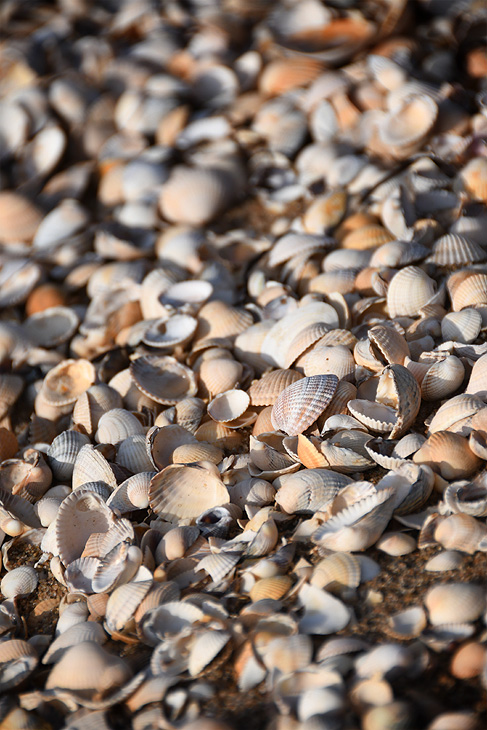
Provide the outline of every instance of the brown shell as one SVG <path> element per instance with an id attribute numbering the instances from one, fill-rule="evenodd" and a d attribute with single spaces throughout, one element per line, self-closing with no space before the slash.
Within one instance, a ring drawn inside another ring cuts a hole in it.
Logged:
<path id="1" fill-rule="evenodd" d="M 275 430 L 282 430 L 290 436 L 297 435 L 304 432 L 321 415 L 332 399 L 338 384 L 338 379 L 334 374 L 328 375 L 317 375 L 304 378 L 288 386 L 279 396 L 273 407 L 271 418 Z"/>
<path id="2" fill-rule="evenodd" d="M 304 377 L 301 373 L 291 369 L 276 369 L 264 375 L 258 380 L 253 382 L 248 391 L 250 398 L 251 406 L 265 406 L 274 405 L 278 397 L 283 390 L 293 383 L 298 381 Z"/>
<path id="3" fill-rule="evenodd" d="M 195 376 L 192 370 L 178 362 L 175 358 L 168 356 L 142 356 L 131 363 L 130 372 L 135 384 L 140 391 L 157 403 L 168 405 L 174 405 L 185 398 L 196 395 L 197 387 Z"/>

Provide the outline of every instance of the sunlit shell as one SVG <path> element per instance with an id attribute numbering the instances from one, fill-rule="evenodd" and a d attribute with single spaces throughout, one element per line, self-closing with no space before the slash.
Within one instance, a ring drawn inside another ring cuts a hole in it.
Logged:
<path id="1" fill-rule="evenodd" d="M 385 532 L 376 543 L 376 547 L 389 555 L 398 556 L 409 554 L 415 550 L 417 546 L 414 538 L 410 535 L 398 532 Z"/>
<path id="2" fill-rule="evenodd" d="M 118 408 L 114 408 L 102 415 L 98 423 L 98 428 L 95 434 L 95 440 L 99 443 L 104 443 L 117 444 L 129 437 L 136 434 L 144 434 L 145 430 L 141 422 L 134 414 L 127 410 Z"/>
<path id="3" fill-rule="evenodd" d="M 149 494 L 149 500 L 151 508 L 165 519 L 169 521 L 176 521 L 180 519 L 188 519 L 193 520 L 206 510 L 229 502 L 229 494 L 219 476 L 218 471 L 214 465 L 203 461 L 201 464 L 181 465 L 170 465 L 164 469 L 152 479 Z"/>
<path id="4" fill-rule="evenodd" d="M 481 398 L 487 395 L 487 355 L 482 355 L 475 363 L 472 369 L 465 393 L 469 394 L 473 394 Z"/>
<path id="5" fill-rule="evenodd" d="M 131 678 L 131 672 L 125 660 L 109 653 L 96 643 L 86 642 L 71 647 L 54 666 L 46 681 L 46 689 L 60 688 L 69 690 L 90 697 L 104 697 L 116 688 L 125 684 Z"/>
<path id="6" fill-rule="evenodd" d="M 231 306 L 220 300 L 215 300 L 203 305 L 198 314 L 198 326 L 196 331 L 194 340 L 197 342 L 211 338 L 219 338 L 234 337 L 243 332 L 253 324 L 253 319 L 251 314 L 243 309 Z"/>
<path id="7" fill-rule="evenodd" d="M 424 610 L 419 606 L 414 606 L 393 615 L 388 618 L 388 632 L 397 638 L 404 639 L 411 639 L 420 635 L 427 625 L 427 620 Z"/>
<path id="8" fill-rule="evenodd" d="M 338 383 L 336 375 L 316 375 L 298 381 L 292 384 L 282 391 L 274 405 L 271 415 L 271 419 L 275 428 L 285 431 L 289 435 L 296 435 L 306 430 L 321 414 L 332 399 Z"/>
<path id="9" fill-rule="evenodd" d="M 58 407 L 74 403 L 80 395 L 88 389 L 95 382 L 96 376 L 95 370 L 93 364 L 87 360 L 80 359 L 76 360 L 63 360 L 60 364 L 51 369 L 44 379 L 42 386 L 41 393 L 46 402 L 50 405 Z"/>
<path id="10" fill-rule="evenodd" d="M 434 470 L 439 472 L 443 478 L 450 480 L 463 478 L 470 475 L 480 468 L 482 461 L 470 450 L 467 439 L 455 433 L 444 431 L 439 431 L 432 434 L 422 447 L 414 454 L 413 461 L 418 464 L 426 464 Z"/>
<path id="11" fill-rule="evenodd" d="M 451 394 L 457 390 L 463 382 L 465 371 L 462 363 L 460 359 L 454 356 L 450 356 L 443 360 L 435 363 L 430 366 L 421 383 L 421 395 L 424 400 L 429 401 L 440 400 Z"/>
<path id="12" fill-rule="evenodd" d="M 73 422 L 82 425 L 88 434 L 93 434 L 97 427 L 99 419 L 103 414 L 109 410 L 122 407 L 122 399 L 119 393 L 114 389 L 104 383 L 100 383 L 92 386 L 79 396 L 73 410 Z"/>
<path id="13" fill-rule="evenodd" d="M 243 369 L 242 364 L 230 358 L 225 357 L 208 360 L 203 361 L 199 370 L 199 377 L 200 387 L 203 386 L 209 394 L 213 396 L 236 387 L 242 377 Z"/>
<path id="14" fill-rule="evenodd" d="M 148 498 L 149 487 L 151 479 L 154 475 L 154 472 L 139 472 L 128 478 L 117 487 L 113 491 L 107 501 L 107 505 L 113 510 L 117 510 L 122 514 L 140 509 L 147 509 L 149 501 Z"/>
<path id="15" fill-rule="evenodd" d="M 0 647 L 0 689 L 3 691 L 20 684 L 34 670 L 38 663 L 39 659 L 36 651 L 33 646 L 26 641 L 15 639 L 3 641 Z"/>
<path id="16" fill-rule="evenodd" d="M 325 558 L 315 565 L 312 576 L 310 580 L 310 584 L 318 587 L 327 589 L 328 591 L 339 590 L 344 587 L 353 588 L 357 588 L 361 580 L 361 574 L 359 560 L 354 556 L 347 553 L 335 553 Z"/>
<path id="17" fill-rule="evenodd" d="M 82 447 L 89 444 L 89 437 L 85 434 L 73 430 L 63 431 L 63 432 L 54 439 L 48 450 L 49 462 L 50 467 L 55 477 L 60 480 L 69 480 L 72 476 L 75 463 Z"/>
<path id="18" fill-rule="evenodd" d="M 454 312 L 458 312 L 467 307 L 482 305 L 487 304 L 487 275 L 483 273 L 470 273 L 465 271 L 461 280 L 453 287 L 452 276 L 448 281 L 448 286 Z"/>
<path id="19" fill-rule="evenodd" d="M 347 196 L 344 191 L 336 190 L 325 196 L 315 198 L 309 206 L 303 216 L 303 224 L 305 229 L 308 233 L 321 234 L 336 226 L 345 214 L 347 202 Z"/>
<path id="20" fill-rule="evenodd" d="M 424 600 L 428 613 L 430 623 L 434 626 L 451 623 L 461 623 L 475 621 L 484 611 L 486 602 L 485 593 L 481 586 L 469 583 L 446 583 L 429 588 Z"/>
<path id="21" fill-rule="evenodd" d="M 306 254 L 310 255 L 325 248 L 331 244 L 333 240 L 322 236 L 316 236 L 308 234 L 302 234 L 288 233 L 277 241 L 270 250 L 269 255 L 269 265 L 272 267 L 282 264 L 298 255 Z"/>
<path id="22" fill-rule="evenodd" d="M 173 348 L 177 345 L 182 345 L 188 342 L 192 338 L 197 326 L 197 322 L 195 318 L 184 314 L 177 314 L 167 319 L 159 319 L 147 328 L 143 337 L 143 342 L 150 347 L 159 348 Z"/>
<path id="23" fill-rule="evenodd" d="M 416 95 L 403 100 L 399 107 L 392 110 L 379 128 L 379 133 L 381 140 L 391 154 L 398 159 L 403 159 L 408 156 L 420 146 L 426 136 L 430 133 L 438 115 L 438 107 L 431 97 L 424 95 Z"/>
<path id="24" fill-rule="evenodd" d="M 464 559 L 460 552 L 453 550 L 444 550 L 428 560 L 425 566 L 425 570 L 429 572 L 441 572 L 458 569 L 461 565 Z"/>
<path id="25" fill-rule="evenodd" d="M 434 296 L 436 288 L 435 282 L 421 269 L 413 266 L 409 266 L 402 269 L 394 276 L 389 285 L 387 295 L 387 304 L 390 316 L 394 318 L 398 316 L 416 316 L 421 308 Z"/>
<path id="26" fill-rule="evenodd" d="M 432 252 L 426 261 L 434 263 L 438 266 L 450 267 L 451 266 L 463 266 L 485 260 L 486 256 L 485 251 L 478 243 L 458 234 L 450 233 L 439 238 L 434 244 L 432 248 Z"/>
<path id="27" fill-rule="evenodd" d="M 0 194 L 0 217 L 1 227 L 0 239 L 3 244 L 12 244 L 20 242 L 30 243 L 34 236 L 42 219 L 41 211 L 25 197 L 17 193 L 11 191 L 3 190 Z"/>
<path id="28" fill-rule="evenodd" d="M 328 461 L 320 451 L 319 446 L 302 434 L 295 436 L 290 436 L 283 439 L 283 445 L 289 455 L 301 463 L 306 468 L 315 468 L 326 467 L 329 465 Z"/>
<path id="29" fill-rule="evenodd" d="M 409 348 L 406 339 L 401 335 L 394 328 L 383 325 L 376 325 L 369 330 L 368 335 L 374 354 L 387 363 L 403 365 L 405 359 L 409 354 Z"/>
<path id="30" fill-rule="evenodd" d="M 58 511 L 54 525 L 59 555 L 65 565 L 80 557 L 91 534 L 96 533 L 107 533 L 115 519 L 115 515 L 106 506 L 103 498 L 99 491 L 93 491 L 88 484 L 76 490 L 63 501 Z"/>
<path id="31" fill-rule="evenodd" d="M 446 487 L 443 495 L 443 499 L 451 510 L 456 513 L 460 512 L 474 516 L 485 516 L 487 513 L 487 487 L 481 482 L 453 482 Z"/>
<path id="32" fill-rule="evenodd" d="M 303 378 L 302 374 L 294 370 L 276 369 L 266 374 L 259 379 L 253 382 L 248 391 L 250 397 L 250 401 L 253 406 L 265 406 L 274 405 L 278 397 L 283 390 L 293 383 Z"/>
<path id="33" fill-rule="evenodd" d="M 8 260 L 3 263 L 0 270 L 0 306 L 5 307 L 12 306 L 21 303 L 27 299 L 38 282 L 41 276 L 41 270 L 38 265 L 25 259 L 19 259 L 15 260 Z"/>
<path id="34" fill-rule="evenodd" d="M 445 315 L 441 322 L 441 330 L 442 336 L 445 341 L 454 341 L 466 343 L 474 342 L 478 337 L 482 324 L 482 316 L 477 310 L 468 308 L 458 312 L 451 312 Z"/>
<path id="35" fill-rule="evenodd" d="M 465 394 L 461 394 L 446 401 L 438 410 L 429 424 L 428 433 L 430 434 L 444 430 L 452 430 L 455 424 L 464 422 L 466 419 L 472 417 L 484 407 L 484 403 L 477 396 Z"/>
<path id="36" fill-rule="evenodd" d="M 325 591 L 316 586 L 312 586 L 305 583 L 298 592 L 299 605 L 304 606 L 304 613 L 299 623 L 300 632 L 304 634 L 313 634 L 324 635 L 336 633 L 345 627 L 349 622 L 351 618 L 351 614 L 349 609 L 344 603 Z"/>
<path id="37" fill-rule="evenodd" d="M 208 404 L 208 415 L 217 422 L 230 425 L 234 421 L 244 414 L 250 403 L 250 397 L 245 391 L 237 389 L 232 389 L 219 394 Z"/>
<path id="38" fill-rule="evenodd" d="M 291 577 L 284 575 L 267 578 L 264 578 L 256 582 L 249 593 L 250 597 L 254 602 L 265 599 L 271 598 L 278 601 L 281 598 L 288 592 L 292 585 Z"/>
<path id="39" fill-rule="evenodd" d="M 468 162 L 459 173 L 459 182 L 463 185 L 464 189 L 468 192 L 475 198 L 484 202 L 487 202 L 487 165 L 484 159 L 480 157 Z"/>
<path id="40" fill-rule="evenodd" d="M 3 578 L 0 584 L 0 588 L 2 595 L 6 598 L 13 598 L 17 596 L 24 596 L 33 592 L 36 588 L 38 584 L 38 577 L 36 572 L 33 568 L 26 566 L 20 566 L 7 573 Z"/>
<path id="41" fill-rule="evenodd" d="M 235 196 L 234 181 L 221 170 L 192 168 L 180 165 L 174 168 L 168 181 L 163 184 L 159 202 L 161 212 L 165 219 L 175 223 L 189 224 L 195 226 L 203 225 L 211 220 L 227 206 Z"/>
<path id="42" fill-rule="evenodd" d="M 314 468 L 300 471 L 292 475 L 285 475 L 276 479 L 273 484 L 277 489 L 276 501 L 283 510 L 289 514 L 312 513 L 325 508 L 327 504 L 331 503 L 341 488 L 353 482 L 350 478 L 343 474 L 339 474 L 328 469 L 320 469 Z"/>
<path id="43" fill-rule="evenodd" d="M 472 554 L 479 550 L 482 543 L 486 541 L 487 537 L 487 527 L 470 515 L 460 513 L 453 514 L 440 521 L 434 532 L 434 539 L 447 550 L 454 550 Z"/>
<path id="44" fill-rule="evenodd" d="M 197 636 L 193 643 L 189 652 L 188 663 L 188 669 L 190 676 L 196 676 L 202 672 L 209 663 L 213 661 L 216 657 L 228 643 L 231 637 L 230 633 L 225 631 L 212 629 L 214 630 L 203 631 Z"/>
<path id="45" fill-rule="evenodd" d="M 348 348 L 342 345 L 338 345 L 331 347 L 317 345 L 299 360 L 299 367 L 302 367 L 305 375 L 310 376 L 325 374 L 335 374 L 339 380 L 353 380 L 355 369 L 355 362 L 352 354 Z"/>
<path id="46" fill-rule="evenodd" d="M 106 622 L 106 627 L 109 632 L 121 631 L 127 622 L 135 612 L 137 608 L 149 591 L 152 585 L 152 580 L 145 580 L 141 581 L 127 583 L 118 587 L 111 593 L 107 603 L 105 616 Z"/>
<path id="47" fill-rule="evenodd" d="M 187 397 L 196 395 L 197 385 L 193 372 L 173 358 L 168 356 L 141 356 L 131 363 L 130 370 L 133 379 L 139 390 L 156 402 L 167 405 L 173 405 Z"/>
<path id="48" fill-rule="evenodd" d="M 48 348 L 57 346 L 65 342 L 73 336 L 79 324 L 79 319 L 74 310 L 67 307 L 51 307 L 32 315 L 26 319 L 23 326 L 27 335 L 34 343 Z"/>

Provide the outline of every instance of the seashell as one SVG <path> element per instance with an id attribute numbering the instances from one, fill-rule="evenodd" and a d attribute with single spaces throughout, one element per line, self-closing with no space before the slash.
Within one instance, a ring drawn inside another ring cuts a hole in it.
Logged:
<path id="1" fill-rule="evenodd" d="M 192 168 L 182 165 L 178 165 L 172 169 L 169 179 L 162 186 L 159 202 L 159 206 L 163 217 L 171 222 L 196 226 L 201 226 L 213 219 L 227 207 L 236 196 L 235 181 L 230 174 L 226 173 L 223 169 L 201 168 Z M 191 205 L 186 204 L 188 194 L 190 195 Z"/>
<path id="2" fill-rule="evenodd" d="M 241 363 L 229 358 L 215 358 L 217 359 L 206 360 L 202 363 L 199 372 L 200 389 L 202 387 L 212 396 L 231 390 L 237 386 L 242 377 L 243 371 L 243 367 Z"/>
<path id="3" fill-rule="evenodd" d="M 399 612 L 388 618 L 388 633 L 399 639 L 410 639 L 418 637 L 426 627 L 427 621 L 424 610 L 419 606 L 413 606 L 403 611 Z"/>
<path id="4" fill-rule="evenodd" d="M 36 572 L 33 568 L 26 566 L 21 566 L 10 571 L 4 576 L 0 584 L 0 589 L 2 594 L 5 598 L 10 599 L 20 596 L 28 595 L 34 591 L 38 584 L 38 577 Z"/>
<path id="5" fill-rule="evenodd" d="M 86 483 L 94 481 L 102 481 L 113 489 L 118 485 L 114 474 L 108 462 L 100 451 L 94 448 L 91 444 L 84 442 L 84 445 L 78 450 L 74 464 L 72 475 L 72 490 L 76 489 Z"/>
<path id="6" fill-rule="evenodd" d="M 477 719 L 474 714 L 467 711 L 463 712 L 454 712 L 442 713 L 436 716 L 434 720 L 429 724 L 427 730 L 456 730 L 457 728 L 461 728 L 461 730 L 474 730 L 478 727 L 477 723 Z"/>
<path id="7" fill-rule="evenodd" d="M 276 367 L 284 368 L 287 361 L 287 352 L 289 344 L 288 333 L 300 331 L 312 324 L 317 322 L 327 324 L 330 328 L 339 327 L 338 315 L 331 305 L 321 302 L 312 302 L 285 316 L 270 329 L 261 345 L 261 356 L 268 362 Z"/>
<path id="8" fill-rule="evenodd" d="M 278 575 L 273 577 L 260 579 L 256 582 L 250 591 L 249 595 L 252 601 L 255 602 L 265 599 L 269 599 L 278 600 L 284 596 L 290 589 L 292 585 L 292 581 L 290 577 L 286 575 Z"/>
<path id="9" fill-rule="evenodd" d="M 444 501 L 452 512 L 456 513 L 460 512 L 474 516 L 485 516 L 487 513 L 487 491 L 484 484 L 474 482 L 470 483 L 466 482 L 455 482 L 448 485 L 445 489 L 443 496 Z"/>
<path id="10" fill-rule="evenodd" d="M 251 314 L 245 310 L 240 308 L 230 306 L 223 301 L 217 300 L 205 303 L 198 313 L 198 325 L 194 340 L 194 344 L 215 338 L 232 338 L 242 333 L 254 323 Z"/>
<path id="11" fill-rule="evenodd" d="M 393 406 L 396 410 L 396 422 L 390 433 L 390 438 L 396 438 L 403 435 L 414 422 L 419 411 L 421 400 L 419 388 L 415 379 L 407 369 L 401 365 L 394 364 L 385 367 L 379 379 L 376 398 L 382 405 Z"/>
<path id="12" fill-rule="evenodd" d="M 188 660 L 188 670 L 191 677 L 197 676 L 212 662 L 228 643 L 231 637 L 231 633 L 221 630 L 212 630 L 203 631 L 197 635 L 190 648 Z"/>
<path id="13" fill-rule="evenodd" d="M 179 401 L 196 394 L 197 386 L 193 372 L 188 368 L 171 357 L 151 356 L 141 356 L 131 363 L 130 370 L 133 380 L 138 389 L 157 403 L 168 405 L 174 405 Z"/>
<path id="14" fill-rule="evenodd" d="M 330 466 L 328 461 L 312 441 L 302 434 L 292 437 L 286 437 L 282 442 L 288 454 L 294 459 L 300 462 L 304 466 L 310 469 Z"/>
<path id="15" fill-rule="evenodd" d="M 441 330 L 442 338 L 446 341 L 454 341 L 466 343 L 471 343 L 475 341 L 479 335 L 482 324 L 482 318 L 480 314 L 476 309 L 466 308 L 459 312 L 451 312 L 445 315 L 441 322 Z"/>
<path id="16" fill-rule="evenodd" d="M 173 424 L 160 428 L 154 427 L 147 432 L 146 439 L 147 451 L 154 466 L 158 471 L 173 463 L 173 456 L 175 449 L 183 445 L 193 444 L 197 441 L 194 435 L 190 433 L 180 426 L 175 424 Z"/>
<path id="17" fill-rule="evenodd" d="M 427 261 L 443 267 L 465 266 L 477 262 L 485 260 L 486 256 L 484 249 L 474 241 L 455 233 L 449 233 L 436 240 L 432 248 L 432 253 L 428 256 Z"/>
<path id="18" fill-rule="evenodd" d="M 324 508 L 332 501 L 341 488 L 351 483 L 351 479 L 345 475 L 334 472 L 330 470 L 313 468 L 302 470 L 295 474 L 278 477 L 272 484 L 278 490 L 275 498 L 278 505 L 289 514 L 311 514 Z"/>
<path id="19" fill-rule="evenodd" d="M 219 448 L 233 449 L 238 447 L 242 440 L 241 434 L 227 427 L 223 424 L 215 422 L 210 419 L 199 426 L 195 434 L 198 441 L 208 442 Z"/>
<path id="20" fill-rule="evenodd" d="M 95 434 L 95 440 L 99 443 L 112 444 L 116 445 L 123 441 L 129 437 L 138 434 L 144 434 L 145 430 L 138 418 L 129 411 L 122 409 L 116 408 L 110 410 L 101 416 L 98 423 L 98 428 Z"/>
<path id="21" fill-rule="evenodd" d="M 337 345 L 332 347 L 320 346 L 316 346 L 302 358 L 300 358 L 299 364 L 303 369 L 306 376 L 313 376 L 327 374 L 335 374 L 339 380 L 345 380 L 350 381 L 354 379 L 355 367 L 355 362 L 352 354 L 348 348 L 342 345 Z"/>
<path id="22" fill-rule="evenodd" d="M 456 428 L 456 424 L 461 424 L 481 410 L 484 405 L 483 401 L 474 395 L 460 394 L 451 398 L 440 407 L 429 424 L 428 433 L 431 434 L 444 430 L 452 430 Z"/>
<path id="23" fill-rule="evenodd" d="M 195 526 L 185 526 L 183 527 L 175 527 L 169 530 L 164 536 L 162 540 L 166 559 L 173 560 L 183 557 L 188 549 L 196 540 L 200 534 L 199 528 Z"/>
<path id="24" fill-rule="evenodd" d="M 207 412 L 210 417 L 217 422 L 225 424 L 231 428 L 233 422 L 240 418 L 246 411 L 250 403 L 250 399 L 249 394 L 242 390 L 236 389 L 232 389 L 219 394 L 208 404 Z"/>
<path id="25" fill-rule="evenodd" d="M 65 565 L 80 557 L 90 536 L 94 533 L 107 533 L 116 520 L 114 513 L 107 507 L 103 498 L 103 486 L 97 486 L 101 483 L 93 483 L 94 489 L 88 484 L 78 488 L 67 497 L 60 506 L 54 524 L 54 528 L 59 556 Z"/>
<path id="26" fill-rule="evenodd" d="M 323 547 L 342 552 L 353 552 L 365 549 L 376 542 L 382 533 L 390 518 L 393 508 L 391 501 L 393 489 L 386 488 L 378 491 L 365 492 L 364 496 L 352 504 L 337 512 L 312 534 L 313 541 Z"/>
<path id="27" fill-rule="evenodd" d="M 472 641 L 464 644 L 459 647 L 454 654 L 450 663 L 450 671 L 453 676 L 459 679 L 469 679 L 478 676 L 481 672 L 487 658 L 487 652 L 486 647 L 479 643 Z"/>
<path id="28" fill-rule="evenodd" d="M 214 507 L 204 511 L 203 513 L 196 518 L 195 524 L 199 529 L 202 535 L 207 536 L 211 535 L 215 537 L 222 538 L 226 537 L 230 528 L 234 521 L 234 520 L 228 509 L 221 507 Z"/>
<path id="29" fill-rule="evenodd" d="M 15 639 L 3 641 L 0 648 L 0 689 L 3 691 L 16 686 L 20 683 L 33 672 L 37 665 L 39 660 L 37 653 L 32 645 L 26 641 Z"/>
<path id="30" fill-rule="evenodd" d="M 46 376 L 43 381 L 40 393 L 47 404 L 56 407 L 61 407 L 75 403 L 79 396 L 83 393 L 95 382 L 96 376 L 95 369 L 90 361 L 82 359 L 74 360 L 72 359 L 63 361 L 51 369 Z"/>
<path id="31" fill-rule="evenodd" d="M 65 199 L 55 208 L 46 215 L 38 226 L 32 242 L 33 247 L 40 251 L 53 248 L 81 231 L 86 227 L 89 222 L 89 218 L 87 210 L 77 201 L 72 199 Z"/>
<path id="32" fill-rule="evenodd" d="M 124 660 L 109 653 L 98 644 L 91 642 L 83 642 L 68 649 L 58 662 L 54 666 L 46 681 L 46 689 L 64 689 L 93 699 L 105 697 L 116 688 L 124 685 L 131 677 L 131 672 L 127 664 Z"/>
<path id="33" fill-rule="evenodd" d="M 152 585 L 152 580 L 143 580 L 141 581 L 127 583 L 118 587 L 111 593 L 107 603 L 105 617 L 105 626 L 107 631 L 112 634 L 117 631 L 122 631 L 128 621 L 134 614 L 137 608 L 148 593 Z"/>
<path id="34" fill-rule="evenodd" d="M 154 322 L 147 328 L 143 337 L 143 342 L 150 347 L 161 348 L 173 348 L 179 345 L 183 345 L 189 342 L 196 331 L 197 321 L 195 318 L 185 314 L 176 314 L 167 319 L 163 318 L 159 319 Z"/>
<path id="35" fill-rule="evenodd" d="M 409 348 L 406 340 L 394 328 L 383 325 L 376 325 L 369 330 L 368 337 L 372 347 L 372 351 L 378 359 L 385 364 L 397 364 L 404 365 L 404 360 L 409 354 Z"/>
<path id="36" fill-rule="evenodd" d="M 77 329 L 79 324 L 79 318 L 73 309 L 67 307 L 59 306 L 47 308 L 42 311 L 32 315 L 25 320 L 23 328 L 28 338 L 36 345 L 41 345 L 46 348 L 55 347 L 67 341 L 73 336 Z"/>
<path id="37" fill-rule="evenodd" d="M 445 550 L 429 559 L 425 565 L 425 570 L 429 572 L 441 572 L 458 569 L 461 565 L 464 559 L 460 552 L 453 550 Z"/>
<path id="38" fill-rule="evenodd" d="M 458 312 L 468 307 L 483 305 L 487 304 L 487 275 L 483 273 L 470 273 L 465 270 L 462 274 L 464 278 L 460 282 L 455 281 L 455 285 L 453 285 L 453 276 L 448 281 L 448 288 L 452 302 L 452 307 L 454 312 Z"/>
<path id="39" fill-rule="evenodd" d="M 278 266 L 292 259 L 297 255 L 311 255 L 327 247 L 330 247 L 333 243 L 333 239 L 322 236 L 306 234 L 289 233 L 277 240 L 270 250 L 269 255 L 269 266 L 273 267 Z"/>
<path id="40" fill-rule="evenodd" d="M 480 468 L 481 460 L 470 450 L 467 439 L 457 434 L 446 431 L 435 431 L 425 443 L 413 456 L 413 461 L 418 464 L 425 464 L 439 472 L 442 477 L 448 480 L 466 478 Z"/>
<path id="41" fill-rule="evenodd" d="M 43 217 L 41 211 L 25 197 L 15 192 L 4 190 L 0 194 L 0 200 L 1 242 L 7 245 L 21 242 L 30 243 L 34 237 Z"/>
<path id="42" fill-rule="evenodd" d="M 3 307 L 11 306 L 24 302 L 29 296 L 41 277 L 41 270 L 38 265 L 25 259 L 19 259 L 11 261 L 5 261 L 2 266 L 0 272 L 0 305 Z"/>
<path id="43" fill-rule="evenodd" d="M 301 433 L 314 423 L 332 399 L 338 383 L 336 375 L 316 375 L 297 381 L 283 390 L 274 404 L 271 414 L 271 419 L 274 427 L 284 431 L 291 436 Z"/>
<path id="44" fill-rule="evenodd" d="M 100 417 L 109 410 L 122 407 L 122 399 L 119 393 L 114 389 L 104 383 L 90 386 L 86 391 L 79 396 L 75 404 L 72 415 L 74 423 L 82 425 L 88 434 L 92 434 L 96 431 Z"/>
<path id="45" fill-rule="evenodd" d="M 164 469 L 152 479 L 149 491 L 149 503 L 154 512 L 169 521 L 176 521 L 180 519 L 186 519 L 195 520 L 204 510 L 223 505 L 229 501 L 229 494 L 220 478 L 218 471 L 214 465 L 207 462 L 202 462 L 198 464 L 184 465 L 170 465 Z"/>
<path id="46" fill-rule="evenodd" d="M 66 652 L 70 648 L 80 643 L 89 642 L 95 643 L 102 645 L 107 641 L 107 637 L 101 625 L 91 621 L 89 622 L 81 622 L 72 626 L 58 636 L 50 646 L 48 650 L 44 655 L 42 661 L 43 664 L 56 663 Z"/>
<path id="47" fill-rule="evenodd" d="M 335 553 L 325 558 L 315 565 L 310 581 L 311 585 L 331 591 L 339 590 L 345 587 L 350 588 L 357 588 L 361 580 L 361 573 L 359 561 L 355 556 L 347 553 Z"/>
<path id="48" fill-rule="evenodd" d="M 89 436 L 73 430 L 69 430 L 63 432 L 54 439 L 48 450 L 48 457 L 49 465 L 56 479 L 62 481 L 71 479 L 76 461 L 79 453 L 82 447 L 89 444 Z"/>
<path id="49" fill-rule="evenodd" d="M 348 608 L 344 603 L 325 591 L 315 586 L 305 584 L 299 589 L 298 596 L 299 605 L 304 607 L 304 613 L 299 623 L 299 627 L 300 633 L 324 635 L 335 633 L 346 627 L 351 619 L 351 614 Z"/>
<path id="50" fill-rule="evenodd" d="M 303 378 L 302 374 L 294 370 L 277 369 L 263 375 L 259 380 L 253 382 L 248 391 L 250 397 L 250 401 L 253 406 L 269 406 L 274 404 L 282 391 L 290 385 Z"/>
<path id="51" fill-rule="evenodd" d="M 482 587 L 471 583 L 444 583 L 432 587 L 427 592 L 424 600 L 428 613 L 430 623 L 434 626 L 451 623 L 464 623 L 476 620 L 484 612 L 486 599 Z"/>
<path id="52" fill-rule="evenodd" d="M 148 495 L 150 482 L 155 472 L 150 472 L 140 472 L 135 474 L 127 479 L 114 489 L 107 501 L 107 505 L 113 510 L 116 510 L 122 514 L 140 509 L 147 509 L 149 502 Z"/>
<path id="53" fill-rule="evenodd" d="M 434 539 L 441 545 L 448 550 L 455 550 L 472 554 L 481 548 L 487 536 L 487 528 L 472 516 L 462 513 L 458 513 L 447 517 L 439 523 L 434 532 Z"/>
<path id="54" fill-rule="evenodd" d="M 413 316 L 417 315 L 418 311 L 432 299 L 435 294 L 435 283 L 423 270 L 413 266 L 407 266 L 396 273 L 390 282 L 387 293 L 387 305 L 389 313 L 392 318 L 399 316 Z"/>
<path id="55" fill-rule="evenodd" d="M 371 467 L 373 464 L 364 447 L 366 442 L 370 439 L 370 435 L 358 430 L 341 430 L 335 436 L 325 440 L 320 444 L 320 449 L 326 460 L 329 466 L 339 472 L 350 473 L 361 471 Z"/>
<path id="56" fill-rule="evenodd" d="M 476 199 L 486 202 L 487 198 L 487 166 L 484 159 L 480 157 L 476 159 L 471 159 L 461 170 L 458 177 L 458 183 L 469 193 Z"/>
<path id="57" fill-rule="evenodd" d="M 440 400 L 451 394 L 457 390 L 463 382 L 465 371 L 462 363 L 460 359 L 454 356 L 448 356 L 443 360 L 432 364 L 424 376 L 421 383 L 421 396 L 426 401 L 431 401 Z"/>
<path id="58" fill-rule="evenodd" d="M 385 532 L 376 543 L 376 547 L 389 555 L 398 556 L 408 554 L 414 551 L 417 547 L 416 542 L 412 536 L 399 532 Z"/>
<path id="59" fill-rule="evenodd" d="M 466 394 L 473 394 L 482 399 L 487 393 L 487 356 L 483 355 L 474 363 L 466 390 Z"/>
<path id="60" fill-rule="evenodd" d="M 403 99 L 399 106 L 391 111 L 379 127 L 379 135 L 382 143 L 386 146 L 389 153 L 397 159 L 405 159 L 420 146 L 435 124 L 438 113 L 438 107 L 434 100 L 426 95 L 412 95 Z"/>

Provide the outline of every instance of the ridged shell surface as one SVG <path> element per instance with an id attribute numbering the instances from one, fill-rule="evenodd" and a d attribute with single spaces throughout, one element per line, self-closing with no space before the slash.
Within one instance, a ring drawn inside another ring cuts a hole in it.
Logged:
<path id="1" fill-rule="evenodd" d="M 338 378 L 332 374 L 327 375 L 317 375 L 305 378 L 289 386 L 282 391 L 274 405 L 271 415 L 272 423 L 276 430 L 281 430 L 291 436 L 302 433 L 314 423 L 331 401 L 338 385 Z"/>

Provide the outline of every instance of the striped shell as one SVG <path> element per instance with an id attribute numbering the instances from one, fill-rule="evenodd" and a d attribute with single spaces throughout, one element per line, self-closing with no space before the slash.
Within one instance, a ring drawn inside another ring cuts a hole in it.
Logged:
<path id="1" fill-rule="evenodd" d="M 274 405 L 271 415 L 272 424 L 276 430 L 281 430 L 291 436 L 302 433 L 318 419 L 332 399 L 338 384 L 338 378 L 334 375 L 329 375 L 317 375 L 305 378 L 290 385 L 282 391 Z"/>
<path id="2" fill-rule="evenodd" d="M 225 504 L 230 501 L 228 492 L 221 479 L 215 466 L 207 461 L 188 465 L 170 465 L 164 469 L 152 479 L 149 491 L 149 503 L 154 512 L 169 521 L 177 521 L 181 519 L 189 519 L 193 521 L 203 512 L 208 509 Z"/>

